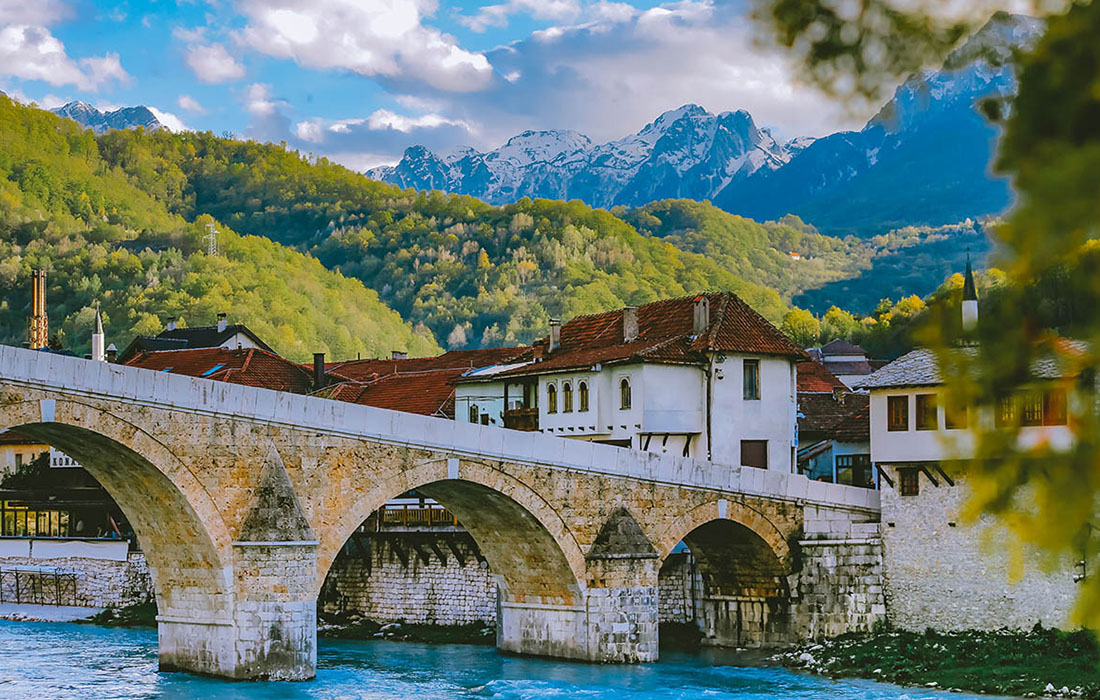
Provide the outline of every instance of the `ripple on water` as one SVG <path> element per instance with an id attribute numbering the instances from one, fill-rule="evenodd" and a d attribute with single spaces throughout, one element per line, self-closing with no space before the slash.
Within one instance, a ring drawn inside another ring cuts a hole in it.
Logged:
<path id="1" fill-rule="evenodd" d="M 79 625 L 0 621 L 0 697 L 4 700 L 208 700 L 392 700 L 404 697 L 419 700 L 699 700 L 765 700 L 938 700 L 965 697 L 943 692 L 907 689 L 866 681 L 834 681 L 764 666 L 746 666 L 740 656 L 665 654 L 661 663 L 635 666 L 604 666 L 502 656 L 490 647 L 382 642 L 321 641 L 317 680 L 301 683 L 235 683 L 180 674 L 157 673 L 156 635 L 153 631 L 112 629 Z"/>

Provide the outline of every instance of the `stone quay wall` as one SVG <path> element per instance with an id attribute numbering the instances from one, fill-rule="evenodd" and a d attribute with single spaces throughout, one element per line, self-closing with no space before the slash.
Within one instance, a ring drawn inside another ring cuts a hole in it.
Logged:
<path id="1" fill-rule="evenodd" d="M 896 627 L 919 632 L 929 627 L 945 631 L 1013 629 L 1031 629 L 1037 622 L 1049 627 L 1072 628 L 1071 612 L 1080 586 L 1075 562 L 1067 561 L 1051 571 L 1044 567 L 1039 555 L 1020 544 L 1015 534 L 986 515 L 975 523 L 962 522 L 960 512 L 969 494 L 965 475 L 960 468 L 941 463 L 954 486 L 934 471 L 935 484 L 922 472 L 918 473 L 919 494 L 904 497 L 884 480 L 882 486 L 882 526 L 884 591 L 889 620 Z M 897 469 L 889 465 L 883 467 L 894 484 L 900 484 Z"/>
<path id="2" fill-rule="evenodd" d="M 323 613 L 355 613 L 379 622 L 407 622 L 445 625 L 476 622 L 495 623 L 497 611 L 496 581 L 469 534 L 451 533 L 437 535 L 417 533 L 411 537 L 370 538 L 370 542 L 351 543 L 336 557 L 320 596 L 320 608 Z M 452 550 L 452 545 L 465 560 L 462 564 Z M 445 561 L 440 560 L 439 553 L 443 554 Z"/>
<path id="3" fill-rule="evenodd" d="M 118 561 L 77 557 L 48 559 L 25 557 L 0 557 L 0 570 L 9 570 L 13 567 L 47 567 L 76 573 L 76 590 L 72 593 L 67 586 L 61 589 L 61 604 L 93 608 L 120 607 L 152 601 L 154 597 L 152 584 L 144 554 L 140 552 L 130 552 L 125 561 Z M 56 593 L 52 574 L 20 573 L 21 600 L 28 603 L 35 602 L 35 590 L 40 590 L 41 603 L 54 605 Z M 14 575 L 6 572 L 0 579 L 5 603 L 17 601 Z M 37 576 L 37 588 L 28 591 L 26 587 Z"/>
<path id="4" fill-rule="evenodd" d="M 659 573 L 659 623 L 685 623 L 697 618 L 695 607 L 699 592 L 703 590 L 703 583 L 700 575 L 694 567 L 691 555 L 688 551 L 669 554 Z M 693 572 L 695 581 L 693 586 Z"/>

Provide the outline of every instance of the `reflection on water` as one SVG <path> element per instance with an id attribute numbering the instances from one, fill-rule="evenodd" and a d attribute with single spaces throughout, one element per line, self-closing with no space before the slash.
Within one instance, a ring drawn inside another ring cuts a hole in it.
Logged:
<path id="1" fill-rule="evenodd" d="M 85 700 L 150 698 L 180 700 L 215 698 L 222 700 L 353 700 L 411 698 L 419 700 L 447 700 L 458 698 L 505 700 L 548 700 L 581 698 L 586 700 L 761 699 L 911 700 L 964 697 L 956 694 L 902 688 L 865 681 L 832 681 L 758 665 L 745 665 L 745 658 L 717 651 L 695 655 L 664 653 L 661 663 L 635 666 L 604 666 L 500 656 L 493 648 L 456 645 L 434 646 L 394 642 L 321 641 L 318 656 L 319 670 L 315 681 L 296 683 L 242 683 L 157 672 L 155 632 L 113 629 L 67 624 L 0 622 L 0 699 Z"/>

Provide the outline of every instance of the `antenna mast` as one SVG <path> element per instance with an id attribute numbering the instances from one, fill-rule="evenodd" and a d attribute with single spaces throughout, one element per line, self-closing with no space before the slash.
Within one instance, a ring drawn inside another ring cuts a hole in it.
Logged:
<path id="1" fill-rule="evenodd" d="M 208 232 L 202 239 L 207 243 L 207 255 L 212 256 L 218 256 L 218 247 L 217 234 L 220 232 L 216 230 L 214 222 L 212 221 L 206 225 Z"/>

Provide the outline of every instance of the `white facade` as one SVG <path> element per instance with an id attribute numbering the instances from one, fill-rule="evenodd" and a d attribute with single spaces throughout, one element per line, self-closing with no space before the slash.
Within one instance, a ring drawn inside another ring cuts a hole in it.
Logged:
<path id="1" fill-rule="evenodd" d="M 966 428 L 948 428 L 945 407 L 945 392 L 941 386 L 871 390 L 870 402 L 871 460 L 876 464 L 919 462 L 933 462 L 970 459 L 974 456 L 975 438 L 973 428 L 989 430 L 994 428 L 993 408 L 969 407 L 966 412 Z M 1056 450 L 1066 450 L 1072 446 L 1073 434 L 1067 425 L 1021 427 L 1018 432 L 1021 447 L 1046 443 Z M 936 427 L 932 429 L 918 429 L 917 400 L 918 395 L 935 396 L 936 412 Z M 902 397 L 907 404 L 908 426 L 906 430 L 890 430 L 888 423 L 889 397 Z"/>
<path id="2" fill-rule="evenodd" d="M 710 459 L 719 464 L 741 466 L 742 441 L 756 441 L 756 450 L 765 452 L 767 469 L 791 473 L 796 436 L 796 375 L 794 362 L 788 358 L 714 354 L 709 367 L 687 364 L 645 363 L 601 366 L 524 378 L 528 387 L 537 386 L 537 427 L 540 432 L 563 437 L 624 446 L 656 453 Z M 471 405 L 477 405 L 478 422 L 504 426 L 504 381 L 460 382 L 455 391 L 455 420 L 472 423 Z M 514 410 L 536 403 L 523 383 L 508 381 L 508 408 Z M 759 367 L 758 398 L 745 398 L 744 374 L 747 361 Z M 623 381 L 629 386 L 629 404 L 623 405 Z"/>

